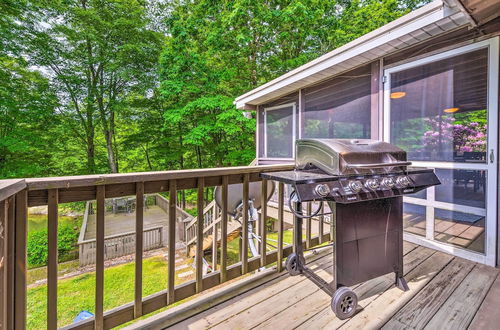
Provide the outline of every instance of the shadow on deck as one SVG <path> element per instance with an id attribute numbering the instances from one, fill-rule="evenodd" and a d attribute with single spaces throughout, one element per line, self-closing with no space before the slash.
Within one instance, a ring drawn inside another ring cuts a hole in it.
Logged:
<path id="1" fill-rule="evenodd" d="M 338 320 L 330 308 L 330 297 L 304 276 L 292 277 L 285 273 L 269 275 L 267 280 L 258 279 L 258 285 L 232 294 L 232 298 L 220 299 L 210 299 L 210 295 L 217 296 L 217 290 L 206 294 L 192 301 L 132 325 L 131 328 L 145 327 L 155 329 L 170 326 L 174 329 L 249 329 L 253 328 L 266 329 L 325 329 L 348 328 L 354 329 L 375 328 L 399 328 L 430 329 L 443 328 L 456 329 L 479 328 L 488 329 L 497 328 L 500 323 L 500 314 L 494 310 L 500 301 L 500 283 L 499 270 L 409 243 L 405 241 L 404 273 L 410 289 L 406 293 L 393 286 L 393 273 L 374 279 L 353 287 L 359 298 L 359 306 L 357 314 L 349 320 Z M 309 262 L 309 267 L 315 269 L 316 273 L 328 281 L 332 279 L 332 259 L 329 253 L 322 253 Z M 204 300 L 206 303 L 196 305 L 196 300 Z"/>

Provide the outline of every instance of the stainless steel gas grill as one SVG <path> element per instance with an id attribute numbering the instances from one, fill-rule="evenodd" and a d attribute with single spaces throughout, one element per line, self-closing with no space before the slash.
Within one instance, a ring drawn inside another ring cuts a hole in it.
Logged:
<path id="1" fill-rule="evenodd" d="M 406 160 L 406 152 L 395 146 L 384 142 L 364 139 L 357 140 L 341 139 L 305 139 L 296 141 L 296 169 L 292 171 L 267 173 L 260 175 L 265 179 L 279 181 L 292 186 L 289 201 L 289 208 L 294 214 L 294 253 L 288 256 L 286 263 L 287 271 L 293 276 L 305 273 L 315 282 L 332 296 L 331 308 L 340 319 L 350 318 L 356 312 L 357 295 L 347 287 L 389 273 L 395 273 L 395 283 L 398 288 L 407 291 L 408 287 L 403 277 L 403 195 L 413 193 L 441 183 L 431 169 L 407 167 L 412 164 Z M 302 214 L 302 202 L 327 202 L 331 213 L 331 231 L 333 239 L 334 281 L 327 285 L 304 265 L 302 238 L 302 220 L 320 215 L 322 203 L 308 215 Z"/>

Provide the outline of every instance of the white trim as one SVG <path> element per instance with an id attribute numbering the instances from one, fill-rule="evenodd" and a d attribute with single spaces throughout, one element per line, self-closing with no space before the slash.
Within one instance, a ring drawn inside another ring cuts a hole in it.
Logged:
<path id="1" fill-rule="evenodd" d="M 302 132 L 303 128 L 302 124 L 302 115 L 304 106 L 302 98 L 303 90 L 304 89 L 299 89 L 298 92 L 298 102 L 299 104 L 297 113 L 298 115 L 298 138 L 301 139 L 302 137 Z M 294 142 L 295 144 L 295 139 Z"/>
<path id="2" fill-rule="evenodd" d="M 433 203 L 434 205 L 425 205 L 426 207 L 426 238 L 429 239 L 433 239 L 434 237 L 435 219 L 435 210 L 433 206 L 435 205 L 436 201 L 435 200 L 435 186 L 433 186 L 428 188 L 426 194 L 427 198 L 425 201 L 429 203 Z"/>
<path id="3" fill-rule="evenodd" d="M 267 112 L 269 111 L 278 110 L 291 107 L 292 109 L 292 160 L 295 156 L 295 148 L 294 148 L 296 137 L 296 102 L 290 102 L 292 103 L 283 104 L 275 106 L 263 108 L 264 118 L 264 158 L 259 158 L 262 160 L 287 160 L 291 158 L 268 158 L 267 149 Z"/>
<path id="4" fill-rule="evenodd" d="M 482 163 L 475 163 L 459 162 L 455 163 L 451 162 L 442 162 L 422 161 L 412 161 L 412 165 L 420 167 L 430 167 L 444 169 L 453 169 L 476 170 L 488 170 L 488 165 L 486 162 Z"/>
<path id="5" fill-rule="evenodd" d="M 481 253 L 465 249 L 455 245 L 451 245 L 443 242 L 431 240 L 425 238 L 417 235 L 405 232 L 403 234 L 403 239 L 406 241 L 439 251 L 443 252 L 462 258 L 483 264 L 491 265 L 489 258 L 485 255 Z"/>
<path id="6" fill-rule="evenodd" d="M 490 163 L 490 152 L 493 152 L 494 156 L 498 155 L 498 102 L 499 84 L 498 80 L 499 74 L 499 37 L 496 37 L 449 50 L 397 66 L 385 69 L 384 74 L 385 78 L 384 91 L 384 141 L 390 142 L 390 131 L 391 127 L 390 114 L 390 100 L 391 74 L 473 51 L 484 48 L 488 48 L 488 102 L 487 107 L 488 122 L 487 161 L 483 163 L 464 163 L 421 161 L 414 161 L 413 165 L 443 169 L 460 169 L 483 170 L 488 172 L 486 199 L 486 209 L 435 201 L 433 190 L 429 190 L 426 200 L 415 198 L 405 197 L 405 202 L 426 206 L 426 239 L 406 232 L 404 236 L 407 240 L 461 257 L 493 266 L 496 264 L 496 257 L 498 202 L 497 197 L 498 189 L 497 182 L 498 170 L 495 163 Z M 485 216 L 485 253 L 482 254 L 434 240 L 434 208 L 458 211 Z"/>
<path id="7" fill-rule="evenodd" d="M 260 118 L 260 106 L 257 106 L 256 113 L 256 128 L 255 145 L 257 164 L 260 154 L 259 146 L 260 144 L 260 139 L 259 134 L 260 136 L 260 131 L 259 124 L 261 119 Z"/>
<path id="8" fill-rule="evenodd" d="M 259 160 L 268 161 L 295 161 L 295 159 L 293 158 L 272 158 L 263 157 L 259 158 Z"/>
<path id="9" fill-rule="evenodd" d="M 247 104 L 255 104 L 262 103 L 278 95 L 269 95 L 278 91 L 284 93 L 288 92 L 287 87 L 293 84 L 299 85 L 293 88 L 298 89 L 310 84 L 321 80 L 321 72 L 350 60 L 357 63 L 366 63 L 367 59 L 363 55 L 372 50 L 379 48 L 380 58 L 398 49 L 390 46 L 391 42 L 398 44 L 401 43 L 400 38 L 408 35 L 413 32 L 433 24 L 452 15 L 461 15 L 464 19 L 454 19 L 451 23 L 449 30 L 468 24 L 465 15 L 456 7 L 450 8 L 445 5 L 442 0 L 436 0 L 431 3 L 422 7 L 371 32 L 330 52 L 287 73 L 236 98 L 235 103 L 237 108 L 243 107 Z M 349 70 L 353 64 L 342 65 L 345 70 Z M 434 36 L 428 35 L 423 39 L 429 39 Z M 360 61 L 354 61 L 356 57 Z M 443 30 L 442 33 L 448 32 Z"/>
<path id="10" fill-rule="evenodd" d="M 378 102 L 378 140 L 379 140 L 383 139 L 384 127 L 384 81 L 383 83 L 384 75 L 384 59 L 380 57 L 379 64 L 379 68 L 378 79 L 379 83 L 378 90 L 379 97 Z"/>
<path id="11" fill-rule="evenodd" d="M 489 167 L 487 185 L 488 185 L 486 206 L 488 215 L 486 219 L 486 247 L 485 251 L 488 265 L 495 266 L 496 262 L 497 245 L 498 235 L 497 231 L 498 209 L 498 201 L 497 197 L 498 191 L 497 181 L 498 173 L 497 163 L 490 159 L 490 150 L 496 157 L 498 154 L 498 120 L 499 66 L 499 36 L 489 40 L 488 71 L 488 139 L 487 159 Z"/>
<path id="12" fill-rule="evenodd" d="M 407 63 L 394 67 L 386 69 L 384 74 L 389 75 L 395 72 L 403 71 L 412 68 L 427 64 L 433 62 L 467 53 L 483 48 L 486 48 L 490 46 L 492 42 L 493 37 L 492 39 L 484 40 L 479 42 L 456 48 L 420 59 Z"/>

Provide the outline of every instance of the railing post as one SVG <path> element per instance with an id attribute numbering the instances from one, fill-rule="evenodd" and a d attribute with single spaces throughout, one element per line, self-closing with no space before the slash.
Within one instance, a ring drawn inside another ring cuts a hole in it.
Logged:
<path id="1" fill-rule="evenodd" d="M 259 233 L 261 237 L 260 251 L 261 257 L 261 267 L 265 267 L 267 264 L 266 260 L 267 256 L 267 229 L 266 225 L 267 219 L 267 201 L 268 203 L 267 194 L 267 180 L 263 179 L 261 183 L 262 184 L 261 193 L 261 209 L 260 228 Z"/>
<path id="2" fill-rule="evenodd" d="M 242 247 L 241 251 L 242 269 L 242 274 L 246 274 L 248 271 L 248 239 L 249 235 L 248 228 L 249 217 L 248 213 L 249 207 L 248 203 L 249 195 L 249 174 L 244 174 L 243 187 L 243 194 L 242 229 L 242 243 L 241 247 Z"/>
<path id="3" fill-rule="evenodd" d="M 48 253 L 47 276 L 47 329 L 57 329 L 57 292 L 58 270 L 58 189 L 50 189 L 48 192 Z"/>
<path id="4" fill-rule="evenodd" d="M 5 270 L 6 238 L 6 233 L 7 207 L 7 203 L 5 200 L 1 200 L 0 203 L 0 329 L 4 329 L 6 326 L 6 319 L 7 311 L 6 307 L 7 305 L 6 294 L 6 290 L 7 286 L 5 282 L 6 275 Z"/>
<path id="5" fill-rule="evenodd" d="M 142 317 L 142 277 L 143 265 L 144 233 L 143 225 L 144 211 L 144 183 L 139 181 L 136 185 L 136 212 L 135 235 L 135 283 L 134 306 L 134 318 Z"/>
<path id="6" fill-rule="evenodd" d="M 168 218 L 169 216 L 168 229 L 168 272 L 168 290 L 167 303 L 171 304 L 175 302 L 175 244 L 176 222 L 176 210 L 177 184 L 176 180 L 171 180 L 169 183 L 169 211 Z"/>
<path id="7" fill-rule="evenodd" d="M 103 317 L 104 309 L 103 305 L 104 301 L 104 270 L 105 248 L 104 240 L 105 242 L 105 186 L 99 185 L 96 192 L 97 209 L 96 214 L 96 270 L 95 303 L 95 329 L 100 330 L 104 328 L 104 321 Z"/>
<path id="8" fill-rule="evenodd" d="M 14 323 L 15 329 L 26 329 L 26 311 L 27 307 L 26 300 L 26 281 L 27 267 L 26 262 L 27 257 L 26 253 L 27 233 L 27 190 L 23 190 L 16 194 L 16 200 L 15 205 L 16 209 L 15 216 L 15 270 L 14 281 L 15 285 L 14 292 L 14 312 L 15 318 Z"/>
<path id="9" fill-rule="evenodd" d="M 204 206 L 204 177 L 199 177 L 197 184 L 197 223 L 196 228 L 197 228 L 196 251 L 196 292 L 198 293 L 203 290 L 203 238 L 204 216 L 203 214 Z"/>
<path id="10" fill-rule="evenodd" d="M 14 315 L 15 277 L 15 218 L 16 214 L 15 205 L 16 197 L 12 196 L 5 201 L 6 208 L 4 234 L 4 257 L 5 255 L 4 264 L 4 285 L 5 289 L 4 309 L 4 320 L 5 326 L 2 328 L 10 330 L 14 328 Z"/>
<path id="11" fill-rule="evenodd" d="M 227 200 L 228 194 L 228 177 L 223 175 L 222 180 L 222 188 L 221 195 L 222 199 L 221 212 L 221 243 L 220 280 L 221 284 L 227 280 L 227 230 L 228 216 L 227 218 L 228 206 Z"/>
<path id="12" fill-rule="evenodd" d="M 278 187 L 278 239 L 277 262 L 277 272 L 281 272 L 283 268 L 282 258 L 283 260 L 283 231 L 284 227 L 283 223 L 284 213 L 284 184 L 281 182 L 279 182 Z"/>

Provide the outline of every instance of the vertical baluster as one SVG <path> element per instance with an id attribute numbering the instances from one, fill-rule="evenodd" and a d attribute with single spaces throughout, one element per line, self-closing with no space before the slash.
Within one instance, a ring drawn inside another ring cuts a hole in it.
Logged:
<path id="1" fill-rule="evenodd" d="M 262 179 L 261 200 L 261 207 L 260 230 L 261 242 L 260 246 L 261 262 L 261 267 L 266 266 L 267 262 L 266 260 L 267 256 L 267 229 L 266 225 L 267 219 L 267 203 L 268 201 L 267 196 L 268 192 L 267 191 L 267 187 L 268 183 L 266 179 Z"/>
<path id="2" fill-rule="evenodd" d="M 278 187 L 278 239 L 277 262 L 277 268 L 278 272 L 282 272 L 283 263 L 282 265 L 283 253 L 283 231 L 284 227 L 283 223 L 284 217 L 284 184 L 281 182 L 279 182 Z"/>
<path id="3" fill-rule="evenodd" d="M 213 235 L 212 237 L 213 241 L 212 248 L 212 267 L 213 271 L 217 270 L 217 253 L 218 243 L 217 245 L 218 239 L 217 225 L 218 215 L 218 210 L 217 205 L 214 200 L 213 213 L 213 227 L 212 231 Z"/>
<path id="4" fill-rule="evenodd" d="M 319 218 L 318 228 L 319 236 L 319 243 L 322 244 L 323 242 L 324 221 L 324 216 L 322 215 L 320 215 Z M 321 208 L 319 212 L 320 212 L 320 214 L 323 214 L 324 206 L 324 202 L 319 202 Z"/>
<path id="5" fill-rule="evenodd" d="M 249 233 L 248 229 L 249 217 L 248 213 L 249 207 L 248 203 L 249 195 L 249 174 L 244 174 L 243 187 L 243 208 L 242 215 L 243 219 L 242 224 L 242 248 L 241 252 L 242 260 L 242 274 L 246 274 L 248 271 L 248 241 Z"/>
<path id="6" fill-rule="evenodd" d="M 15 234 L 15 290 L 14 295 L 15 329 L 25 329 L 26 325 L 26 274 L 27 270 L 26 263 L 27 224 L 27 191 L 23 190 L 16 195 Z"/>
<path id="7" fill-rule="evenodd" d="M 175 244 L 176 222 L 176 204 L 177 188 L 177 184 L 176 180 L 171 180 L 169 184 L 169 212 L 168 235 L 168 304 L 174 303 L 175 299 Z"/>
<path id="8" fill-rule="evenodd" d="M 5 319 L 5 325 L 4 329 L 14 329 L 14 318 L 15 308 L 14 304 L 15 288 L 15 228 L 16 210 L 15 206 L 16 198 L 13 196 L 6 200 L 6 218 L 4 231 L 5 239 L 5 255 L 6 257 L 4 261 L 5 275 L 4 281 L 5 285 L 5 303 L 4 307 Z"/>
<path id="9" fill-rule="evenodd" d="M 57 290 L 58 256 L 58 189 L 50 189 L 48 192 L 48 254 L 47 277 L 47 285 L 48 289 L 47 300 L 47 329 L 57 329 Z"/>
<path id="10" fill-rule="evenodd" d="M 199 177 L 197 185 L 198 186 L 197 193 L 197 224 L 196 255 L 196 292 L 198 293 L 203 290 L 203 236 L 204 218 L 203 214 L 204 206 L 204 177 Z"/>
<path id="11" fill-rule="evenodd" d="M 306 221 L 306 247 L 308 250 L 311 246 L 311 234 L 312 218 L 307 218 Z M 308 202 L 306 207 L 307 209 L 307 214 L 309 217 L 312 213 L 312 202 Z"/>
<path id="12" fill-rule="evenodd" d="M 104 329 L 104 324 L 103 314 L 104 310 L 103 304 L 104 298 L 104 266 L 105 246 L 104 242 L 105 236 L 105 186 L 101 185 L 96 187 L 96 200 L 97 204 L 96 219 L 96 271 L 95 304 L 95 329 Z"/>
<path id="13" fill-rule="evenodd" d="M 6 320 L 6 307 L 7 301 L 5 300 L 6 296 L 6 287 L 5 278 L 6 276 L 5 272 L 6 248 L 5 250 L 6 245 L 5 243 L 7 239 L 6 235 L 6 231 L 7 209 L 7 202 L 3 199 L 0 203 L 0 328 L 5 330 Z"/>
<path id="14" fill-rule="evenodd" d="M 221 269 L 220 268 L 221 283 L 227 281 L 227 225 L 228 219 L 227 215 L 228 207 L 227 203 L 228 191 L 228 177 L 223 175 L 222 180 L 222 188 L 221 195 L 222 199 L 221 212 L 221 257 L 220 265 Z"/>
<path id="15" fill-rule="evenodd" d="M 144 182 L 136 182 L 136 208 L 135 241 L 135 288 L 134 311 L 134 318 L 142 317 L 142 283 L 143 261 L 143 252 L 144 246 L 143 242 L 144 234 L 143 226 L 144 210 Z"/>

